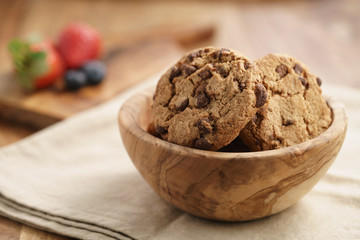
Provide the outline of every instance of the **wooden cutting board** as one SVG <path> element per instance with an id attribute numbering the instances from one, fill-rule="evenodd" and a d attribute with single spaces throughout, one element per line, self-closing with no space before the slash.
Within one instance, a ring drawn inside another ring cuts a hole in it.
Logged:
<path id="1" fill-rule="evenodd" d="M 76 113 L 94 106 L 107 100 L 133 85 L 145 79 L 156 72 L 173 63 L 176 59 L 180 57 L 184 50 L 178 45 L 183 45 L 192 44 L 210 37 L 214 31 L 213 25 L 194 25 L 194 26 L 174 28 L 176 30 L 162 32 L 162 30 L 154 34 L 154 31 L 135 34 L 131 37 L 114 37 L 106 41 L 106 45 L 107 50 L 103 58 L 107 66 L 107 75 L 105 80 L 100 85 L 94 86 L 88 86 L 74 92 L 66 90 L 61 79 L 51 88 L 32 93 L 26 92 L 20 87 L 14 78 L 13 73 L 7 71 L 0 73 L 0 120 L 5 119 L 9 120 L 36 128 L 41 129 L 64 119 Z"/>
<path id="2" fill-rule="evenodd" d="M 0 76 L 0 115 L 4 118 L 18 122 L 31 125 L 37 128 L 43 128 L 68 117 L 78 112 L 89 108 L 105 101 L 118 94 L 122 91 L 144 79 L 167 65 L 170 65 L 180 54 L 180 49 L 174 42 L 167 40 L 155 40 L 157 41 L 142 42 L 126 48 L 120 48 L 115 51 L 109 52 L 105 58 L 108 72 L 106 78 L 100 85 L 94 86 L 87 86 L 75 92 L 66 90 L 63 85 L 62 80 L 51 88 L 32 93 L 27 93 L 17 84 L 12 73 L 5 73 Z"/>

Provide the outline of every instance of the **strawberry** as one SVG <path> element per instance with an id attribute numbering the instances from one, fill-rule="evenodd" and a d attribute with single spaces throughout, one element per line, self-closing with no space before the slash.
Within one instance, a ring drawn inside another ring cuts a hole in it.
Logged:
<path id="1" fill-rule="evenodd" d="M 101 39 L 99 33 L 94 28 L 89 25 L 82 23 L 76 22 L 68 25 L 61 33 L 59 37 L 58 48 L 59 51 L 68 67 L 71 68 L 78 68 L 86 62 L 98 58 L 100 54 L 101 48 Z"/>
<path id="2" fill-rule="evenodd" d="M 26 89 L 31 90 L 35 90 L 47 87 L 53 84 L 63 73 L 64 69 L 61 57 L 55 49 L 53 45 L 50 41 L 34 41 L 36 42 L 28 41 L 12 40 L 9 44 L 9 50 L 13 59 L 16 77 L 21 85 Z"/>

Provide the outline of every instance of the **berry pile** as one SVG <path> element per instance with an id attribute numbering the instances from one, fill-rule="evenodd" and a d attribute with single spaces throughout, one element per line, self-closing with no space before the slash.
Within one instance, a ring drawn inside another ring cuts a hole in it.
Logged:
<path id="1" fill-rule="evenodd" d="M 55 83 L 58 79 L 63 78 L 67 89 L 72 90 L 76 90 L 86 85 L 95 85 L 101 83 L 106 74 L 106 67 L 104 63 L 98 60 L 101 52 L 101 37 L 95 28 L 87 24 L 78 22 L 75 22 L 68 25 L 60 34 L 56 46 L 49 40 L 44 40 L 39 38 L 26 41 L 14 40 L 9 43 L 9 50 L 13 58 L 15 74 L 21 86 L 29 90 L 36 90 L 48 87 Z"/>
<path id="2" fill-rule="evenodd" d="M 71 69 L 66 72 L 64 78 L 67 89 L 72 90 L 76 90 L 86 85 L 95 85 L 100 83 L 103 79 L 106 73 L 106 69 L 105 64 L 99 61 L 95 60 L 94 61 L 90 61 L 84 64 L 81 68 L 77 69 Z"/>

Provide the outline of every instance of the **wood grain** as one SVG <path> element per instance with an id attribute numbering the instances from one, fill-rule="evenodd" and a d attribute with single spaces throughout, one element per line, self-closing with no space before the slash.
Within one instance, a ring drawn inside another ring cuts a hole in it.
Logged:
<path id="1" fill-rule="evenodd" d="M 205 45 L 219 45 L 238 49 L 250 57 L 255 59 L 269 52 L 286 52 L 298 58 L 310 66 L 311 71 L 322 77 L 324 84 L 331 82 L 360 87 L 359 73 L 360 69 L 357 65 L 360 61 L 360 1 L 354 0 L 334 1 L 330 0 L 308 1 L 236 1 L 218 3 L 214 1 L 166 1 L 155 2 L 133 1 L 91 1 L 91 5 L 85 0 L 64 1 L 58 0 L 5 0 L 0 2 L 0 59 L 0 74 L 11 71 L 11 65 L 6 48 L 8 41 L 15 36 L 21 37 L 35 30 L 46 34 L 54 39 L 58 31 L 66 22 L 77 19 L 91 23 L 101 30 L 107 46 L 132 43 L 126 37 L 133 35 L 142 36 L 157 31 L 165 33 L 173 26 L 178 26 L 190 25 L 195 22 L 208 23 L 216 25 L 215 37 L 213 41 L 204 42 Z M 9 129 L 5 123 L 0 128 L 0 135 L 2 140 L 6 139 L 8 135 L 12 142 L 31 133 L 29 129 L 25 130 L 20 125 L 18 133 L 16 125 Z M 1 221 L 5 218 L 0 217 L 0 239 L 5 239 L 2 229 L 12 228 L 10 220 Z M 19 239 L 20 232 L 13 232 L 9 239 Z M 28 236 L 37 239 L 37 233 L 27 231 Z M 61 13 L 54 18 L 53 9 Z M 201 42 L 196 46 L 204 46 Z M 0 144 L 5 145 L 6 141 Z"/>
<path id="2" fill-rule="evenodd" d="M 143 93 L 138 93 L 125 103 L 119 113 L 119 123 L 122 139 L 129 155 L 137 169 L 153 189 L 164 199 L 177 208 L 197 216 L 210 219 L 228 221 L 246 221 L 260 218 L 277 213 L 293 205 L 313 187 L 326 172 L 334 160 L 342 145 L 347 130 L 347 119 L 343 105 L 333 98 L 326 98 L 333 112 L 333 121 L 329 129 L 317 137 L 303 143 L 280 149 L 268 151 L 239 153 L 229 153 L 205 151 L 180 146 L 162 140 L 145 132 L 152 120 L 151 111 L 152 98 L 154 90 L 153 89 Z"/>
<path id="3" fill-rule="evenodd" d="M 2 240 L 17 240 L 20 238 L 21 228 L 21 224 L 10 220 L 0 216 L 0 235 Z"/>
<path id="4" fill-rule="evenodd" d="M 210 22 L 199 22 L 190 24 L 181 21 L 162 26 L 151 25 L 148 29 L 136 24 L 132 30 L 128 29 L 119 34 L 106 29 L 112 25 L 99 25 L 99 21 L 93 23 L 103 35 L 104 47 L 104 59 L 107 63 L 108 73 L 104 83 L 98 86 L 86 87 L 76 92 L 66 91 L 61 80 L 52 88 L 36 92 L 25 92 L 17 83 L 8 64 L 12 61 L 2 52 L 0 58 L 5 65 L 0 65 L 0 117 L 41 128 L 51 125 L 74 114 L 105 101 L 127 88 L 141 81 L 145 74 L 150 75 L 160 70 L 153 65 L 164 66 L 172 62 L 171 53 L 180 53 L 174 42 L 187 46 L 209 38 L 214 34 L 214 25 Z M 0 5 L 3 19 L 9 20 L 15 25 L 8 29 L 9 25 L 5 26 L 3 34 L 0 38 L 0 47 L 5 48 L 12 37 L 21 37 L 36 30 L 31 28 L 38 27 L 48 35 L 55 35 L 54 28 L 48 29 L 50 25 L 45 19 L 51 19 L 48 10 L 59 7 L 60 9 L 77 8 L 83 11 L 85 1 L 72 2 L 70 5 L 65 2 L 54 1 L 50 2 L 38 1 L 25 1 L 25 5 L 15 1 Z M 100 4 L 101 11 L 105 9 L 107 14 L 117 13 L 113 10 L 121 6 Z M 65 12 L 60 19 L 63 25 L 67 24 L 70 20 L 64 17 L 72 12 Z M 24 11 L 28 14 L 35 13 L 37 17 L 28 19 Z M 25 14 L 26 21 L 21 21 Z M 133 76 L 140 73 L 140 78 Z M 58 31 L 65 26 L 59 26 Z M 132 27 L 133 22 L 127 23 Z M 20 32 L 15 30 L 21 27 Z M 18 17 L 15 22 L 14 15 Z M 29 7 L 25 11 L 24 7 Z M 94 21 L 86 21 L 91 23 Z"/>
<path id="5" fill-rule="evenodd" d="M 72 239 L 67 237 L 66 237 L 55 234 L 40 230 L 24 225 L 23 224 L 21 231 L 20 240 L 67 240 Z"/>
<path id="6" fill-rule="evenodd" d="M 38 129 L 24 125 L 20 125 L 11 121 L 3 119 L 0 119 L 0 147 L 6 145 L 13 143 L 32 134 L 38 130 Z"/>
<path id="7" fill-rule="evenodd" d="M 149 76 L 159 70 L 173 61 L 178 57 L 180 50 L 173 42 L 166 40 L 159 40 L 155 41 L 143 42 L 121 50 L 108 56 L 107 61 L 108 72 L 106 78 L 101 85 L 85 87 L 75 92 L 67 91 L 61 86 L 56 86 L 51 89 L 47 89 L 33 93 L 25 93 L 14 80 L 12 74 L 7 73 L 0 76 L 0 116 L 35 126 L 39 128 L 43 128 L 68 117 L 83 110 L 87 109 L 105 101 L 118 94 L 122 91 L 144 79 L 144 76 Z"/>

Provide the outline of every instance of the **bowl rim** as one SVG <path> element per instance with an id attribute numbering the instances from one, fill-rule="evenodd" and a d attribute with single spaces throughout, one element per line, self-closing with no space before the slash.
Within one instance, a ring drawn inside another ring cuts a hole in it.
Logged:
<path id="1" fill-rule="evenodd" d="M 142 106 L 152 100 L 155 87 L 151 87 L 141 92 L 137 92 L 125 101 L 122 105 L 118 113 L 118 124 L 126 129 L 137 138 L 140 138 L 147 143 L 167 150 L 179 155 L 183 155 L 201 157 L 205 157 L 210 159 L 225 160 L 247 160 L 272 157 L 280 157 L 285 154 L 295 154 L 297 155 L 307 151 L 327 144 L 347 130 L 348 118 L 346 114 L 345 107 L 336 97 L 325 96 L 326 101 L 332 112 L 332 121 L 330 127 L 316 137 L 301 143 L 290 146 L 277 149 L 260 151 L 246 152 L 223 152 L 202 150 L 188 147 L 169 142 L 156 137 L 144 130 L 138 123 L 136 119 L 143 107 L 130 108 L 131 105 L 138 106 Z"/>

